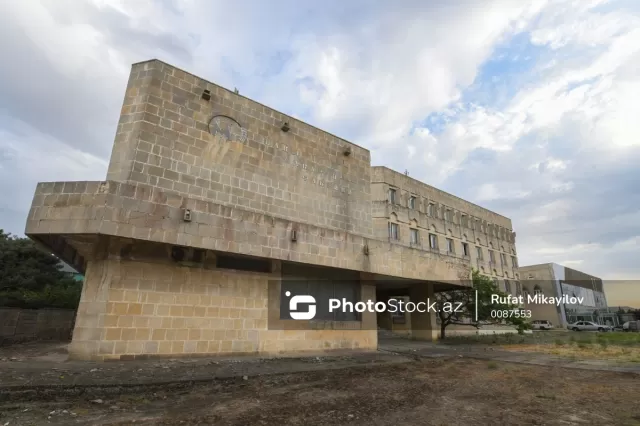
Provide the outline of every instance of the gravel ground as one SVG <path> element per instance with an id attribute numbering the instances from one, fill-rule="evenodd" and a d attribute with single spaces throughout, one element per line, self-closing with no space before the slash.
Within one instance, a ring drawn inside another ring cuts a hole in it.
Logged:
<path id="1" fill-rule="evenodd" d="M 584 371 L 457 358 L 421 359 L 399 364 L 375 364 L 365 367 L 218 379 L 207 382 L 124 388 L 89 388 L 78 394 L 57 391 L 50 394 L 32 394 L 27 398 L 0 400 L 0 425 L 74 425 L 127 425 L 131 424 L 156 425 L 308 425 L 387 425 L 410 424 L 439 425 L 495 425 L 506 424 L 565 425 L 640 425 L 640 407 L 637 390 L 640 382 L 637 376 L 619 373 Z"/>

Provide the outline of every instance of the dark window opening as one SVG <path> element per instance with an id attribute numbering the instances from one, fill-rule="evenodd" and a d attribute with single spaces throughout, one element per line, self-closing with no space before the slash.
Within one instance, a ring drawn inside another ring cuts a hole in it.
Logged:
<path id="1" fill-rule="evenodd" d="M 226 255 L 217 255 L 216 260 L 216 267 L 218 268 L 239 270 L 252 272 L 267 273 L 271 273 L 271 264 L 270 260 Z"/>

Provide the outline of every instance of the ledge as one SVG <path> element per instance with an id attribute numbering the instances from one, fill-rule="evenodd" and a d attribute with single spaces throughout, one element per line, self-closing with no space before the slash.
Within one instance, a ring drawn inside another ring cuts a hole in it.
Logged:
<path id="1" fill-rule="evenodd" d="M 146 185 L 104 181 L 100 182 L 54 182 L 38 184 L 30 212 L 25 233 L 35 239 L 46 241 L 48 236 L 58 235 L 68 237 L 78 236 L 105 235 L 242 254 L 366 272 L 393 277 L 460 284 L 461 280 L 469 279 L 471 265 L 467 260 L 407 247 L 350 233 L 295 222 L 212 202 L 191 199 L 163 189 Z M 183 209 L 191 209 L 191 222 L 183 221 Z M 291 242 L 291 230 L 296 230 L 297 242 Z M 86 249 L 81 254 L 89 259 L 92 249 Z M 369 254 L 365 255 L 364 246 L 368 247 Z"/>

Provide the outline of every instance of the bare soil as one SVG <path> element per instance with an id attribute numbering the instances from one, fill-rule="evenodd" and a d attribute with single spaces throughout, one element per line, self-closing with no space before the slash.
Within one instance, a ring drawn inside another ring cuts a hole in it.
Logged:
<path id="1" fill-rule="evenodd" d="M 400 364 L 388 364 L 338 370 L 310 371 L 262 376 L 219 379 L 207 383 L 120 388 L 117 392 L 99 387 L 77 394 L 60 393 L 41 397 L 36 395 L 24 400 L 0 399 L 0 425 L 71 425 L 76 424 L 99 425 L 310 425 L 512 425 L 640 425 L 639 376 L 631 374 L 568 369 L 456 358 L 422 359 Z"/>

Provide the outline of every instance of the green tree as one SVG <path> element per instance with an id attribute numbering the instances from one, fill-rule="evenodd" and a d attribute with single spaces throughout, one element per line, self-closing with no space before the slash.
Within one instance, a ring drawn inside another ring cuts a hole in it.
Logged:
<path id="1" fill-rule="evenodd" d="M 76 309 L 79 301 L 82 283 L 76 281 L 61 270 L 60 260 L 54 256 L 41 250 L 29 238 L 18 238 L 0 229 L 0 306 L 22 307 L 27 308 L 52 307 L 69 308 Z"/>
<path id="2" fill-rule="evenodd" d="M 446 328 L 451 324 L 470 325 L 478 328 L 483 325 L 503 323 L 517 327 L 519 334 L 530 327 L 519 306 L 513 303 L 497 303 L 492 301 L 492 296 L 499 296 L 503 301 L 508 295 L 499 289 L 492 279 L 474 269 L 472 273 L 472 287 L 456 290 L 441 292 L 435 294 L 437 313 L 440 323 L 440 338 L 444 339 L 446 335 Z M 495 312 L 505 312 L 509 314 L 501 318 L 496 318 Z M 476 301 L 476 291 L 477 293 L 477 304 Z"/>

